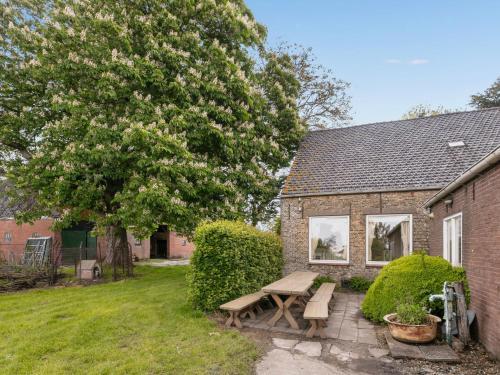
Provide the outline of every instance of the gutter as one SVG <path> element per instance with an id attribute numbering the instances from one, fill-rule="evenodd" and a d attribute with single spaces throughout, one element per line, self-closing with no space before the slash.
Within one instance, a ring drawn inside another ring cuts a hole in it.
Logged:
<path id="1" fill-rule="evenodd" d="M 499 146 L 482 159 L 477 163 L 467 170 L 461 175 L 446 186 L 434 196 L 424 203 L 423 207 L 428 208 L 476 176 L 483 171 L 500 161 L 500 146 Z"/>
<path id="2" fill-rule="evenodd" d="M 442 189 L 443 185 L 430 185 L 428 186 L 411 187 L 401 188 L 395 188 L 367 190 L 331 191 L 326 192 L 308 193 L 303 193 L 281 194 L 277 199 L 286 198 L 314 197 L 319 196 L 342 195 L 368 194 L 388 193 L 399 192 L 424 191 L 433 190 L 437 190 Z"/>

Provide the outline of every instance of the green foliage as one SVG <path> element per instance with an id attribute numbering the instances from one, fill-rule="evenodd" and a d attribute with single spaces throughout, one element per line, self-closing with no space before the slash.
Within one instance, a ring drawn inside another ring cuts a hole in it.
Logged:
<path id="1" fill-rule="evenodd" d="M 365 316 L 374 321 L 382 322 L 384 315 L 394 312 L 399 302 L 411 300 L 423 306 L 429 306 L 428 299 L 429 295 L 441 293 L 444 281 L 463 281 L 468 299 L 469 293 L 466 281 L 466 277 L 464 269 L 460 267 L 452 267 L 449 262 L 440 257 L 421 254 L 415 254 L 396 259 L 385 266 L 381 271 L 370 287 L 362 304 L 362 310 Z"/>
<path id="2" fill-rule="evenodd" d="M 419 325 L 424 324 L 427 320 L 427 313 L 423 307 L 418 304 L 404 303 L 398 305 L 396 309 L 397 317 L 399 323 L 407 324 L 412 325 Z"/>
<path id="3" fill-rule="evenodd" d="M 500 76 L 493 84 L 482 93 L 480 93 L 471 96 L 471 104 L 477 108 L 480 109 L 498 107 L 500 107 Z"/>
<path id="4" fill-rule="evenodd" d="M 319 275 L 315 280 L 313 284 L 313 288 L 317 289 L 324 283 L 335 283 L 335 280 L 330 277 L 331 276 L 325 275 Z"/>
<path id="5" fill-rule="evenodd" d="M 146 238 L 162 223 L 179 232 L 191 233 L 200 221 L 218 218 L 239 219 L 250 216 L 254 223 L 279 191 L 283 179 L 276 172 L 290 164 L 305 128 L 299 118 L 297 103 L 300 85 L 295 77 L 290 56 L 267 52 L 265 28 L 257 22 L 243 1 L 132 0 L 125 2 L 106 0 L 38 2 L 7 0 L 0 4 L 0 174 L 3 168 L 15 187 L 10 192 L 14 200 L 34 202 L 19 214 L 18 220 L 28 221 L 59 211 L 58 228 L 85 218 L 96 223 L 98 230 L 111 226 L 129 229 L 136 237 Z"/>
<path id="6" fill-rule="evenodd" d="M 366 292 L 369 288 L 373 282 L 373 280 L 368 279 L 362 276 L 353 276 L 349 281 L 349 287 L 354 290 L 360 292 Z"/>
<path id="7" fill-rule="evenodd" d="M 261 287 L 278 279 L 282 276 L 283 259 L 280 239 L 275 234 L 261 231 L 242 222 L 219 221 L 200 225 L 196 230 L 194 240 L 196 248 L 191 259 L 191 270 L 188 277 L 189 285 L 189 297 L 196 308 L 207 311 L 212 311 L 216 309 L 222 304 L 246 294 L 258 291 Z"/>
<path id="8" fill-rule="evenodd" d="M 403 120 L 421 118 L 432 116 L 449 113 L 455 112 L 458 110 L 453 110 L 447 109 L 441 106 L 435 107 L 435 108 L 425 105 L 420 104 L 413 107 L 406 112 L 402 117 Z"/>

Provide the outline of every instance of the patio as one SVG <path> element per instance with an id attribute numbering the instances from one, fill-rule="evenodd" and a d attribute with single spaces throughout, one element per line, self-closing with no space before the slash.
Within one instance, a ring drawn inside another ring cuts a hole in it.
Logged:
<path id="1" fill-rule="evenodd" d="M 375 326 L 363 317 L 359 307 L 365 295 L 349 292 L 334 292 L 333 308 L 327 321 L 327 325 L 324 329 L 327 338 L 332 339 L 336 339 L 366 344 L 377 345 Z M 264 309 L 264 313 L 257 315 L 256 319 L 242 318 L 242 323 L 244 327 L 266 330 L 272 332 L 277 332 L 305 336 L 308 327 L 308 323 L 303 317 L 303 309 L 298 306 L 291 306 L 290 311 L 299 325 L 299 329 L 291 328 L 283 316 L 273 328 L 268 325 L 268 320 L 276 313 L 276 307 Z"/>

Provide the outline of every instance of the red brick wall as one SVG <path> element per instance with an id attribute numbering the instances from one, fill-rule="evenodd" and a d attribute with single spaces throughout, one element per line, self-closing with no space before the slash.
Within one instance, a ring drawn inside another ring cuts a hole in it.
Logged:
<path id="1" fill-rule="evenodd" d="M 169 249 L 169 258 L 189 258 L 192 254 L 194 250 L 194 244 L 187 239 L 187 238 L 177 234 L 176 232 L 169 232 L 169 239 L 168 243 Z"/>
<path id="2" fill-rule="evenodd" d="M 8 259 L 13 256 L 18 260 L 24 252 L 24 247 L 27 239 L 35 234 L 35 233 L 42 237 L 49 236 L 53 237 L 55 241 L 60 241 L 60 233 L 54 233 L 50 228 L 53 222 L 53 218 L 48 218 L 46 219 L 41 219 L 36 221 L 32 224 L 23 224 L 19 225 L 12 219 L 0 219 L 0 251 L 5 258 Z M 11 241 L 5 241 L 5 234 L 6 232 L 10 233 L 12 238 Z"/>
<path id="3" fill-rule="evenodd" d="M 500 359 L 500 297 L 500 163 L 493 168 L 453 192 L 453 204 L 447 208 L 442 200 L 431 207 L 434 217 L 431 224 L 430 239 L 430 254 L 443 256 L 443 219 L 448 216 L 462 212 L 462 264 L 466 271 L 471 291 L 471 309 L 476 311 L 479 338 L 486 348 Z"/>

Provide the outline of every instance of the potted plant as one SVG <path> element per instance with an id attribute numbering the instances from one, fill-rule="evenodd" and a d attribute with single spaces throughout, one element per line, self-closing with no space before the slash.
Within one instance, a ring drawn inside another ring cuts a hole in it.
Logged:
<path id="1" fill-rule="evenodd" d="M 427 313 L 421 305 L 409 303 L 403 303 L 398 306 L 395 313 L 385 315 L 384 320 L 387 324 L 392 337 L 399 341 L 410 343 L 428 343 L 432 341 L 436 338 L 437 330 L 437 324 L 442 320 L 438 317 Z"/>

